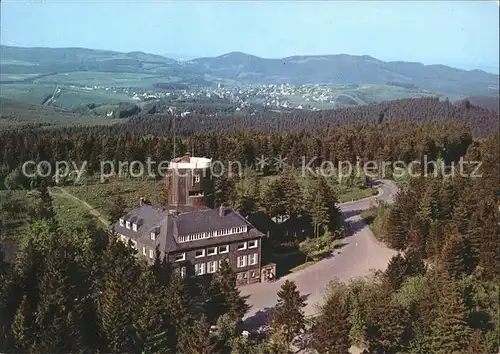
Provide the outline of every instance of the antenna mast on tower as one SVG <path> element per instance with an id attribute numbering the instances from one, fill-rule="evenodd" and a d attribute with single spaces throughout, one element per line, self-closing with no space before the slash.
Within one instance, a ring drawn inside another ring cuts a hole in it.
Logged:
<path id="1" fill-rule="evenodd" d="M 176 130 L 175 123 L 175 116 L 174 109 L 171 107 L 169 107 L 169 112 L 171 113 L 172 117 L 172 121 L 173 139 L 173 159 L 175 159 L 176 155 L 176 133 L 175 128 Z"/>

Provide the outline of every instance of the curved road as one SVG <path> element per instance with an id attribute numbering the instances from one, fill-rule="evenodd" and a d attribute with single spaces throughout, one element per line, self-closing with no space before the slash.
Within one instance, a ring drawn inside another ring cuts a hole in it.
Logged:
<path id="1" fill-rule="evenodd" d="M 398 189 L 392 181 L 386 180 L 376 180 L 372 183 L 374 188 L 379 188 L 379 195 L 355 201 L 343 203 L 339 206 L 346 220 L 350 225 L 353 231 L 352 235 L 342 240 L 343 247 L 336 251 L 329 257 L 318 262 L 300 271 L 287 275 L 272 283 L 259 283 L 241 287 L 241 295 L 247 297 L 247 304 L 251 306 L 245 317 L 245 323 L 250 328 L 254 328 L 265 323 L 268 314 L 277 302 L 277 293 L 283 282 L 287 279 L 295 282 L 300 292 L 306 299 L 306 306 L 304 310 L 307 317 L 317 313 L 317 304 L 322 301 L 325 289 L 331 280 L 336 279 L 343 281 L 362 276 L 369 275 L 372 269 L 385 269 L 390 259 L 396 252 L 377 241 L 369 228 L 360 217 L 360 212 L 369 208 L 377 198 L 384 201 L 391 202 Z"/>

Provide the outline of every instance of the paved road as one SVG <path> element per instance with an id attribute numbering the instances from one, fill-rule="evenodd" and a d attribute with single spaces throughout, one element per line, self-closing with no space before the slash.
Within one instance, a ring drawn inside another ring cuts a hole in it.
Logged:
<path id="1" fill-rule="evenodd" d="M 241 287 L 241 295 L 248 296 L 247 302 L 251 307 L 245 318 L 245 322 L 250 329 L 265 323 L 267 315 L 277 301 L 277 291 L 286 279 L 293 280 L 296 284 L 300 292 L 306 299 L 305 315 L 309 316 L 317 312 L 317 304 L 321 302 L 328 283 L 336 278 L 343 282 L 356 277 L 369 275 L 372 269 L 385 269 L 388 262 L 395 252 L 377 241 L 368 226 L 364 223 L 359 215 L 361 211 L 367 209 L 372 205 L 376 198 L 390 202 L 398 190 L 393 182 L 386 180 L 375 180 L 373 186 L 379 189 L 379 196 L 371 197 L 356 201 L 343 203 L 339 206 L 348 222 L 354 231 L 353 235 L 341 240 L 344 246 L 330 256 L 300 271 L 286 276 L 273 283 L 260 283 Z"/>

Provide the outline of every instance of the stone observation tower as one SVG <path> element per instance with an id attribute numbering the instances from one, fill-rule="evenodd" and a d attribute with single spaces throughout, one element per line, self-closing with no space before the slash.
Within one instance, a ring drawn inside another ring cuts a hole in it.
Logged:
<path id="1" fill-rule="evenodd" d="M 171 161 L 167 173 L 166 180 L 169 205 L 183 208 L 198 209 L 213 208 L 214 204 L 214 185 L 211 173 L 211 159 L 200 157 L 193 157 L 188 154 L 175 158 Z"/>

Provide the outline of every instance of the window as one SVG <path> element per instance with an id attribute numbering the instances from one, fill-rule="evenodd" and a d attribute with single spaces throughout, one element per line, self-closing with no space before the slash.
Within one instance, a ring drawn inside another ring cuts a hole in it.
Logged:
<path id="1" fill-rule="evenodd" d="M 155 240 L 156 236 L 155 232 L 151 232 L 150 236 L 151 240 Z"/>
<path id="2" fill-rule="evenodd" d="M 129 229 L 130 229 L 130 223 L 128 220 L 126 223 L 126 228 Z"/>
<path id="3" fill-rule="evenodd" d="M 142 252 L 145 257 L 147 254 L 146 249 L 147 248 L 143 246 L 143 252 Z"/>
<path id="4" fill-rule="evenodd" d="M 256 240 L 252 241 L 249 241 L 248 244 L 248 248 L 256 248 L 258 245 L 258 241 Z"/>
<path id="5" fill-rule="evenodd" d="M 200 258 L 205 256 L 205 250 L 203 249 L 199 249 L 201 250 L 196 250 L 195 253 L 195 258 Z"/>
<path id="6" fill-rule="evenodd" d="M 216 255 L 217 253 L 217 248 L 215 247 L 211 247 L 207 249 L 207 256 L 209 256 Z"/>
<path id="7" fill-rule="evenodd" d="M 149 250 L 149 256 L 152 260 L 153 256 L 153 250 Z"/>
<path id="8" fill-rule="evenodd" d="M 178 239 L 179 243 L 186 242 L 186 237 L 184 236 L 178 236 Z"/>
<path id="9" fill-rule="evenodd" d="M 122 226 L 123 228 L 124 224 L 124 219 L 122 218 L 120 218 L 119 222 L 120 220 L 120 226 Z"/>
<path id="10" fill-rule="evenodd" d="M 195 274 L 197 275 L 201 275 L 205 274 L 205 264 L 203 263 L 199 263 L 201 264 L 195 264 Z"/>
<path id="11" fill-rule="evenodd" d="M 245 267 L 246 265 L 246 256 L 238 256 L 237 261 L 237 266 L 238 268 Z"/>
<path id="12" fill-rule="evenodd" d="M 177 262 L 184 261 L 185 259 L 185 253 L 179 253 L 181 254 L 177 254 L 174 256 L 175 262 Z"/>
<path id="13" fill-rule="evenodd" d="M 137 231 L 137 225 L 135 222 L 132 226 L 133 231 Z"/>
<path id="14" fill-rule="evenodd" d="M 219 246 L 219 254 L 226 253 L 230 252 L 229 251 L 229 246 L 227 245 L 223 245 L 225 246 Z"/>
<path id="15" fill-rule="evenodd" d="M 200 175 L 195 175 L 193 180 L 195 184 L 196 183 L 199 183 L 200 181 Z"/>
<path id="16" fill-rule="evenodd" d="M 229 264 L 229 259 L 225 258 L 224 259 L 220 259 L 218 262 L 219 266 L 219 269 L 225 261 L 226 262 Z"/>
<path id="17" fill-rule="evenodd" d="M 245 241 L 244 243 L 238 244 L 237 249 L 240 250 L 246 250 L 247 248 L 247 244 Z"/>
<path id="18" fill-rule="evenodd" d="M 217 269 L 217 261 L 212 261 L 207 263 L 207 273 L 215 273 Z"/>
<path id="19" fill-rule="evenodd" d="M 185 278 L 186 274 L 186 267 L 180 267 L 180 272 L 181 278 Z"/>
<path id="20" fill-rule="evenodd" d="M 248 263 L 249 265 L 253 265 L 257 264 L 257 261 L 258 255 L 259 254 L 256 253 L 248 255 Z"/>

